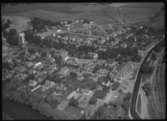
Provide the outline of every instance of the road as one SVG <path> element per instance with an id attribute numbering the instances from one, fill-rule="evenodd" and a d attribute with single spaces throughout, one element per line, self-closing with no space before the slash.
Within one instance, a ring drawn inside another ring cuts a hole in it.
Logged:
<path id="1" fill-rule="evenodd" d="M 156 44 L 152 47 L 151 47 L 146 55 L 141 62 L 138 72 L 136 76 L 136 80 L 133 90 L 133 92 L 130 105 L 129 110 L 129 114 L 131 119 L 140 119 L 140 116 L 137 114 L 136 109 L 136 102 L 138 94 L 141 81 L 142 73 L 142 71 L 141 70 L 145 62 L 151 53 L 154 48 L 160 45 L 165 41 L 163 40 L 162 40 Z"/>

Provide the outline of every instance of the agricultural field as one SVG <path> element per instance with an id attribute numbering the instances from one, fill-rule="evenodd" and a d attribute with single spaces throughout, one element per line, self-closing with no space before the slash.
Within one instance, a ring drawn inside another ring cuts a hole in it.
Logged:
<path id="1" fill-rule="evenodd" d="M 29 17 L 39 17 L 43 19 L 49 19 L 54 21 L 63 20 L 72 20 L 82 18 L 87 19 L 87 18 L 94 21 L 98 23 L 104 24 L 122 22 L 120 23 L 126 24 L 142 22 L 144 21 L 145 22 L 157 27 L 159 27 L 160 23 L 162 28 L 164 22 L 163 11 L 162 12 L 160 7 L 164 7 L 163 3 L 158 3 L 147 4 L 143 3 L 137 4 L 130 4 L 117 7 L 111 5 L 113 4 L 90 4 L 86 3 L 82 4 L 76 3 L 72 4 L 64 4 L 60 3 L 55 5 L 56 4 L 51 4 L 47 3 L 49 4 L 20 4 L 4 6 L 2 10 L 3 14 L 6 15 L 24 16 Z M 155 20 L 150 23 L 149 18 L 154 16 L 157 12 L 161 11 L 161 13 L 159 16 L 156 16 Z M 159 25 L 155 25 L 155 23 L 157 24 Z"/>
<path id="2" fill-rule="evenodd" d="M 137 109 L 140 116 L 146 119 L 160 119 L 165 118 L 165 104 L 166 106 L 165 99 L 166 99 L 165 96 L 166 95 L 165 88 L 165 62 L 163 61 L 164 57 L 164 50 L 157 48 L 157 50 L 152 52 L 155 54 L 151 54 L 147 61 L 147 70 L 148 68 L 147 74 L 145 73 L 143 73 L 141 90 L 139 92 L 137 103 Z M 148 69 L 149 68 L 151 69 Z"/>

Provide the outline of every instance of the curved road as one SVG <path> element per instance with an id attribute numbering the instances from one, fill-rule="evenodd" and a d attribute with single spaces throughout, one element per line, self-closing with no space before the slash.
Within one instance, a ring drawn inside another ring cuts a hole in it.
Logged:
<path id="1" fill-rule="evenodd" d="M 138 73 L 136 77 L 136 81 L 133 89 L 133 92 L 130 105 L 129 110 L 129 114 L 131 119 L 140 119 L 140 116 L 137 114 L 136 109 L 136 102 L 139 90 L 141 79 L 142 75 L 142 71 L 141 70 L 144 64 L 148 57 L 151 53 L 153 49 L 154 49 L 158 46 L 159 46 L 164 43 L 166 42 L 163 40 L 162 40 L 156 44 L 152 47 L 151 47 L 146 55 L 142 61 L 138 71 Z"/>

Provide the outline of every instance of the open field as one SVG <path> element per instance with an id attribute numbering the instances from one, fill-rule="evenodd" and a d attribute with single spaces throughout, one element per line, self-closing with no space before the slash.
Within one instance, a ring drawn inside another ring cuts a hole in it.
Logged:
<path id="1" fill-rule="evenodd" d="M 159 4 L 153 5 L 143 3 L 137 4 L 130 4 L 123 6 L 117 7 L 113 7 L 109 4 L 101 4 L 75 3 L 71 4 L 73 3 L 64 4 L 66 3 L 50 4 L 52 3 L 45 4 L 39 3 L 41 4 L 19 4 L 3 6 L 2 11 L 2 15 L 13 15 L 18 16 L 35 17 L 39 17 L 45 19 L 49 19 L 54 21 L 67 19 L 68 20 L 73 20 L 79 18 L 86 18 L 94 21 L 98 23 L 103 24 L 119 22 L 128 24 L 129 23 L 133 23 L 147 21 L 149 17 L 153 17 L 155 13 L 159 12 L 161 7 L 163 7 L 163 3 Z M 163 27 L 164 20 L 163 13 L 162 11 L 161 14 L 153 21 L 153 25 L 149 22 L 149 24 L 159 27 L 160 23 L 161 27 Z M 158 24 L 158 25 L 154 25 L 157 24 Z"/>
<path id="2" fill-rule="evenodd" d="M 160 119 L 165 118 L 165 66 L 166 65 L 162 64 L 158 67 L 157 66 L 156 75 L 156 76 L 154 80 L 153 81 L 152 88 L 153 86 L 152 94 L 150 98 L 149 98 L 151 102 L 150 103 L 149 107 L 148 107 L 150 115 L 152 119 Z"/>
<path id="3" fill-rule="evenodd" d="M 160 55 L 159 55 L 157 59 L 154 63 L 155 67 L 154 72 L 151 74 L 151 78 L 149 79 L 146 78 L 146 81 L 147 79 L 149 84 L 150 82 L 150 86 L 148 85 L 145 91 L 143 89 L 142 94 L 142 100 L 141 107 L 142 105 L 141 117 L 146 118 L 147 115 L 149 118 L 150 119 L 164 119 L 165 117 L 165 99 L 165 64 L 160 61 L 162 61 Z M 143 113 L 146 112 L 148 113 Z"/>

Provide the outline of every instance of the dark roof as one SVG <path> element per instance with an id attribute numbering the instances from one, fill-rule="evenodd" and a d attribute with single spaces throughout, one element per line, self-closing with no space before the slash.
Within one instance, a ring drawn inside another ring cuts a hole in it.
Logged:
<path id="1" fill-rule="evenodd" d="M 89 101 L 89 104 L 95 104 L 98 98 L 100 98 L 101 99 L 105 97 L 106 93 L 107 92 L 103 90 L 100 90 L 96 91 L 94 95 L 93 95 Z"/>
<path id="2" fill-rule="evenodd" d="M 114 82 L 112 86 L 112 90 L 115 90 L 119 87 L 120 83 L 118 82 Z"/>
<path id="3" fill-rule="evenodd" d="M 106 94 L 106 91 L 102 90 L 99 90 L 95 92 L 93 96 L 93 97 L 98 98 L 104 98 Z"/>

